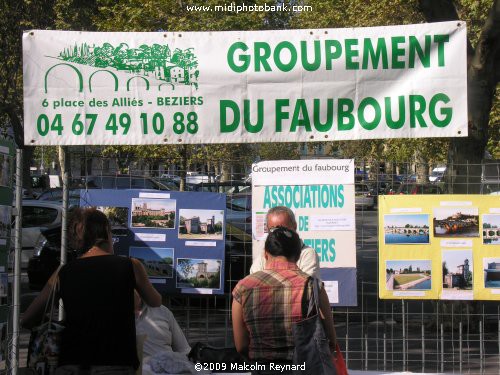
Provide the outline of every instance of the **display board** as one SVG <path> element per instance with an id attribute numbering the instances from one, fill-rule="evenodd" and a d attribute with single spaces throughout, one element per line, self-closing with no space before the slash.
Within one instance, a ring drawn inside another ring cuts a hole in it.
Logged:
<path id="1" fill-rule="evenodd" d="M 4 272 L 6 272 L 8 254 L 10 246 L 13 194 L 13 174 L 15 163 L 15 147 L 13 142 L 0 138 L 0 275 Z M 2 293 L 0 288 L 0 297 L 6 297 Z M 7 288 L 3 289 L 6 294 Z"/>
<path id="2" fill-rule="evenodd" d="M 364 28 L 260 31 L 192 32 L 93 32 L 34 30 L 23 34 L 24 136 L 27 145 L 103 145 L 292 142 L 400 138 L 458 137 L 467 136 L 466 23 L 461 21 Z"/>
<path id="3" fill-rule="evenodd" d="M 330 159 L 320 160 L 289 160 L 260 162 L 252 165 L 252 216 L 253 256 L 254 260 L 263 255 L 264 244 L 267 236 L 266 215 L 269 209 L 276 206 L 286 206 L 295 213 L 299 235 L 305 244 L 315 249 L 320 261 L 320 274 L 326 288 L 331 304 L 335 306 L 353 306 L 357 305 L 356 280 L 355 212 L 354 160 Z"/>
<path id="4" fill-rule="evenodd" d="M 493 195 L 400 195 L 398 196 L 379 196 L 379 296 L 384 299 L 431 299 L 454 300 L 500 300 L 500 197 Z"/>
<path id="5" fill-rule="evenodd" d="M 80 206 L 94 206 L 106 214 L 112 225 L 114 248 L 115 254 L 137 258 L 143 263 L 151 281 L 160 292 L 172 292 L 206 294 L 224 294 L 225 216 L 226 198 L 224 194 L 197 192 L 160 192 L 156 190 L 125 190 L 93 189 L 81 191 Z"/>
<path id="6" fill-rule="evenodd" d="M 0 138 L 0 362 L 4 359 L 6 351 L 7 328 L 9 313 L 8 299 L 9 295 L 8 264 L 9 254 L 11 242 L 12 228 L 13 179 L 15 160 L 15 146 L 13 142 Z"/>

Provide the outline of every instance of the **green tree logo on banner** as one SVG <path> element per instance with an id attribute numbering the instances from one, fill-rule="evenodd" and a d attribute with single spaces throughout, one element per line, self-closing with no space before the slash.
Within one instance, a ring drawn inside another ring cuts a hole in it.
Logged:
<path id="1" fill-rule="evenodd" d="M 118 79 L 114 73 L 107 69 L 112 68 L 119 71 L 124 71 L 134 74 L 134 77 L 140 77 L 145 80 L 147 89 L 149 89 L 149 82 L 146 77 L 152 76 L 158 80 L 168 83 L 174 91 L 175 85 L 193 85 L 198 90 L 198 78 L 199 74 L 197 57 L 193 54 L 193 47 L 183 50 L 176 48 L 173 52 L 168 45 L 154 44 L 150 46 L 144 44 L 137 48 L 130 48 L 127 43 L 120 43 L 117 47 L 107 42 L 99 46 L 90 46 L 86 43 L 66 48 L 59 54 L 58 58 L 67 62 L 91 66 L 98 68 L 111 74 L 115 81 L 115 91 L 118 85 Z M 59 64 L 51 67 L 47 72 L 45 79 L 47 82 L 47 76 L 50 70 Z M 96 72 L 89 79 L 89 87 L 91 92 L 91 78 Z M 127 83 L 127 88 L 129 88 L 131 78 Z M 164 84 L 158 85 L 159 91 Z"/>

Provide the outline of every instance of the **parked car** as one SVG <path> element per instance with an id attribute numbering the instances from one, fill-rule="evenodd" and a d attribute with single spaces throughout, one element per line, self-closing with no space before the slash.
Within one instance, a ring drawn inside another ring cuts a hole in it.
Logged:
<path id="1" fill-rule="evenodd" d="M 429 177 L 429 182 L 436 183 L 441 182 L 446 172 L 447 167 L 445 166 L 440 166 L 442 167 L 437 167 L 433 169 Z"/>
<path id="2" fill-rule="evenodd" d="M 230 180 L 232 181 L 216 182 L 209 183 L 203 182 L 198 184 L 192 185 L 192 191 L 210 192 L 236 194 L 244 192 L 251 193 L 251 183 L 247 183 L 240 180 Z"/>
<path id="3" fill-rule="evenodd" d="M 29 260 L 33 255 L 35 247 L 43 230 L 61 225 L 62 215 L 62 206 L 51 202 L 46 202 L 34 200 L 24 200 L 22 203 L 22 234 L 21 239 L 22 243 L 21 258 L 21 268 L 27 268 Z M 14 246 L 11 246 L 13 251 Z"/>
<path id="4" fill-rule="evenodd" d="M 51 276 L 60 264 L 61 238 L 61 225 L 59 225 L 50 229 L 43 230 L 35 247 L 34 254 L 29 260 L 27 271 L 30 289 L 35 290 L 41 290 Z M 73 249 L 68 249 L 67 254 L 67 260 L 68 262 L 76 259 L 77 253 Z"/>
<path id="5" fill-rule="evenodd" d="M 435 184 L 427 184 L 407 183 L 402 183 L 398 190 L 396 194 L 444 194 L 440 186 Z"/>
<path id="6" fill-rule="evenodd" d="M 250 242 L 252 241 L 252 218 L 251 207 L 252 195 L 248 193 L 239 193 L 241 194 L 228 195 L 226 205 L 226 234 L 239 241 Z"/>
<path id="7" fill-rule="evenodd" d="M 43 191 L 37 198 L 38 201 L 49 201 L 61 204 L 63 197 L 62 198 L 63 193 L 62 188 L 53 188 Z M 80 202 L 80 189 L 69 189 L 69 207 L 75 206 L 79 206 Z"/>
<path id="8" fill-rule="evenodd" d="M 359 183 L 355 185 L 355 209 L 374 209 L 376 204 L 375 194 L 371 186 L 365 183 Z"/>
<path id="9" fill-rule="evenodd" d="M 186 171 L 186 181 L 187 183 L 196 184 L 204 182 L 210 182 L 211 178 L 207 175 L 202 174 L 199 172 L 192 172 L 188 171 L 187 173 Z"/>
<path id="10" fill-rule="evenodd" d="M 160 177 L 160 179 L 171 180 L 177 182 L 181 181 L 180 180 L 180 176 L 172 174 L 162 174 Z"/>
<path id="11" fill-rule="evenodd" d="M 480 193 L 483 194 L 500 195 L 500 160 L 485 160 L 482 165 L 481 182 Z"/>
<path id="12" fill-rule="evenodd" d="M 29 259 L 27 271 L 30 289 L 36 290 L 40 290 L 60 264 L 61 241 L 62 231 L 62 227 L 60 223 L 58 225 L 42 231 L 35 246 L 33 255 Z M 111 229 L 113 239 L 113 243 L 116 251 L 119 244 L 120 239 L 132 235 L 131 231 L 119 224 L 113 225 Z M 67 254 L 67 263 L 77 258 L 77 252 L 68 245 Z"/>
<path id="13" fill-rule="evenodd" d="M 500 181 L 495 181 L 497 182 L 484 182 L 481 184 L 480 193 L 483 194 L 496 195 L 500 195 Z"/>
<path id="14" fill-rule="evenodd" d="M 143 189 L 166 190 L 172 190 L 150 177 L 130 175 L 99 175 L 97 176 L 83 176 L 72 180 L 72 188 L 84 188 L 91 189 L 95 188 L 110 189 Z"/>
<path id="15" fill-rule="evenodd" d="M 398 181 L 393 181 L 395 182 L 389 182 L 386 187 L 383 193 L 381 194 L 388 195 L 393 195 L 397 193 L 402 183 Z"/>
<path id="16" fill-rule="evenodd" d="M 155 180 L 157 181 L 168 188 L 173 191 L 179 191 L 180 187 L 180 181 L 175 181 L 170 179 L 160 178 L 156 178 Z M 196 184 L 186 182 L 184 186 L 184 191 L 193 191 L 193 188 Z"/>

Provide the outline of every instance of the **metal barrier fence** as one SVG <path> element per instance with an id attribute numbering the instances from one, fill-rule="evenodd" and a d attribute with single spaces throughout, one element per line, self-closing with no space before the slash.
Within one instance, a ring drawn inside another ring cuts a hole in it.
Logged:
<path id="1" fill-rule="evenodd" d="M 377 171 L 364 171 L 361 163 L 356 179 L 356 186 L 369 185 L 372 190 L 375 204 L 373 208 L 360 207 L 356 214 L 356 235 L 358 282 L 357 289 L 358 307 L 332 309 L 338 338 L 349 368 L 360 370 L 469 373 L 474 374 L 487 374 L 500 373 L 500 304 L 493 302 L 451 301 L 416 301 L 382 300 L 378 299 L 378 214 L 376 204 L 376 195 L 396 192 L 405 183 L 412 185 L 416 181 L 427 180 L 423 186 L 439 187 L 439 193 L 446 192 L 446 185 L 442 182 L 429 183 L 427 172 L 432 175 L 430 167 L 423 178 L 412 173 L 418 167 L 408 164 L 399 164 L 406 177 L 401 182 L 399 175 L 382 171 L 377 163 Z M 230 291 L 239 280 L 248 273 L 252 260 L 251 236 L 238 236 L 228 228 L 226 251 L 226 292 L 225 296 L 189 295 L 165 296 L 164 302 L 173 312 L 191 344 L 198 341 L 221 347 L 233 345 L 231 322 L 231 302 Z M 482 185 L 490 184 L 492 188 L 499 183 L 492 178 L 486 180 L 484 168 L 476 166 L 468 169 L 477 175 L 466 176 Z M 246 175 L 242 173 L 232 173 L 233 177 L 229 187 L 218 191 L 228 193 L 228 206 L 232 198 L 244 195 L 250 196 L 252 192 L 234 194 L 231 185 L 237 186 Z M 129 169 L 129 174 L 156 177 L 173 173 L 163 170 Z M 110 168 L 88 174 L 100 176 L 112 175 L 117 171 Z M 208 186 L 217 178 L 213 172 L 202 185 Z M 435 193 L 435 190 L 418 190 L 405 193 Z M 249 168 L 243 164 L 238 170 Z M 247 227 L 251 232 L 251 221 Z M 246 207 L 249 218 L 251 213 Z M 498 165 L 496 167 L 498 181 Z"/>

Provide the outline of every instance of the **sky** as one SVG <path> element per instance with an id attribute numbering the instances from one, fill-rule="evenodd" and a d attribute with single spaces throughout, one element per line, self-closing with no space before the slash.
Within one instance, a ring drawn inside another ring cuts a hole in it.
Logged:
<path id="1" fill-rule="evenodd" d="M 147 207 L 150 209 L 164 209 L 167 211 L 175 211 L 176 207 L 176 200 L 170 199 L 156 199 L 146 198 L 148 199 L 140 198 L 133 198 L 132 201 L 132 210 L 137 205 L 143 206 L 143 203 L 147 203 Z"/>
<path id="2" fill-rule="evenodd" d="M 129 252 L 130 257 L 140 258 L 146 260 L 160 260 L 166 257 L 171 257 L 173 260 L 173 256 L 174 248 L 161 248 L 139 247 L 130 247 Z"/>
<path id="3" fill-rule="evenodd" d="M 488 215 L 484 214 L 482 220 L 483 218 L 483 223 L 487 223 L 497 226 L 495 227 L 500 227 L 500 215 Z"/>
<path id="4" fill-rule="evenodd" d="M 201 222 L 206 222 L 208 218 L 212 219 L 212 216 L 215 216 L 215 223 L 224 221 L 223 220 L 223 212 L 225 211 L 217 210 L 211 210 L 191 209 L 180 209 L 178 214 L 186 219 L 188 219 L 197 216 L 199 217 Z"/>
<path id="5" fill-rule="evenodd" d="M 429 221 L 429 214 L 405 214 L 403 215 L 384 215 L 384 227 L 391 226 L 404 226 L 405 224 L 409 224 L 417 226 L 421 226 L 425 225 L 430 226 Z"/>
<path id="6" fill-rule="evenodd" d="M 452 208 L 438 208 L 434 209 L 434 217 L 439 220 L 445 219 L 459 212 L 466 215 L 478 215 L 478 208 L 472 207 L 454 207 Z"/>
<path id="7" fill-rule="evenodd" d="M 445 262 L 449 272 L 453 273 L 457 273 L 457 265 L 463 265 L 465 259 L 469 259 L 469 267 L 472 272 L 472 250 L 457 250 L 449 251 L 442 250 L 442 261 Z"/>
<path id="8" fill-rule="evenodd" d="M 409 267 L 411 265 L 413 270 L 415 270 L 419 267 L 422 270 L 431 270 L 431 261 L 429 260 L 396 260 L 392 261 L 386 261 L 386 268 L 388 269 L 393 268 L 391 269 L 397 270 L 401 269 L 402 270 Z"/>

